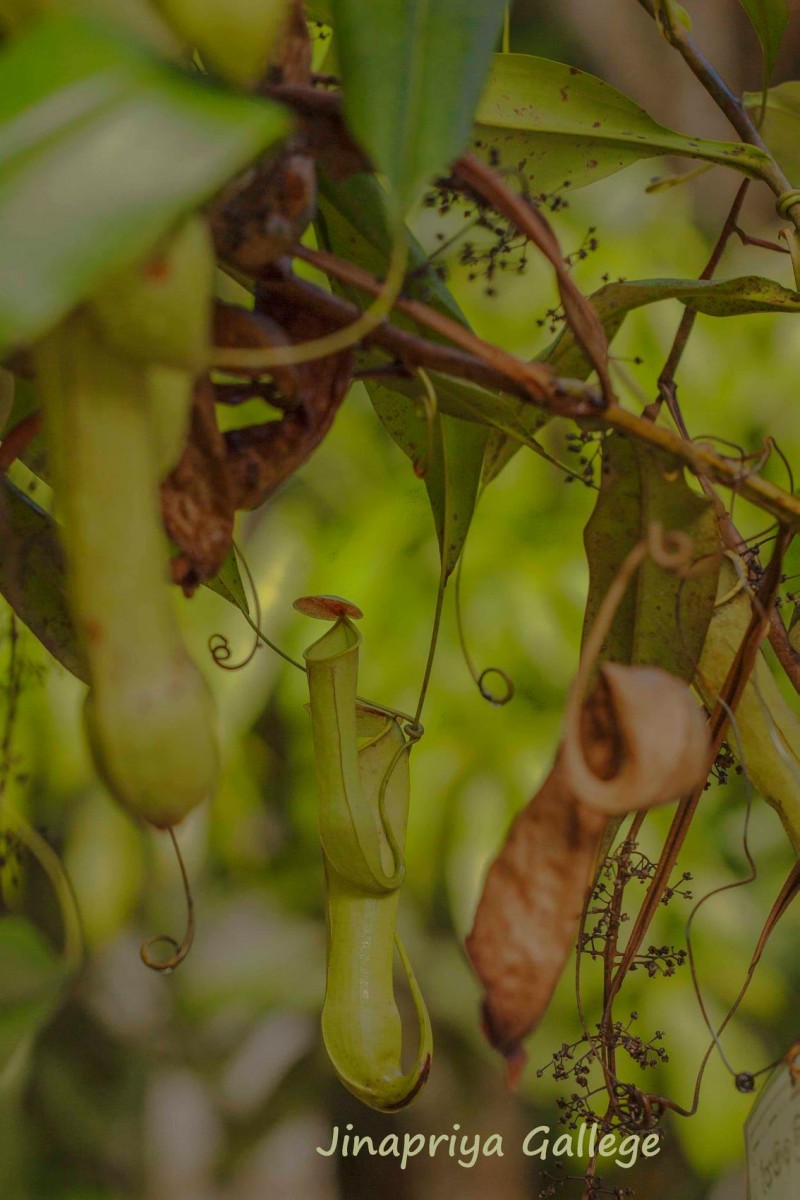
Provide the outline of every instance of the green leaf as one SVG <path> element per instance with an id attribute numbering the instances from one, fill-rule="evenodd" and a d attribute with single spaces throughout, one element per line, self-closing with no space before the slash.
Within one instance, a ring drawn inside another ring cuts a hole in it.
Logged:
<path id="1" fill-rule="evenodd" d="M 746 771 L 754 788 L 778 813 L 796 853 L 800 856 L 800 794 L 797 783 L 800 772 L 800 719 L 785 699 L 763 655 L 759 651 L 751 678 L 745 687 L 735 713 L 735 724 L 728 740 L 734 754 Z M 731 665 L 739 650 L 752 613 L 750 600 L 745 590 L 738 585 L 741 578 L 746 576 L 746 568 L 740 562 L 738 572 L 730 561 L 725 559 L 719 577 L 719 598 L 700 659 L 698 678 L 701 692 L 710 705 L 723 686 Z"/>
<path id="2" fill-rule="evenodd" d="M 483 454 L 490 431 L 481 425 L 452 418 L 468 416 L 469 385 L 437 375 L 432 378 L 437 392 L 438 410 L 429 430 L 421 405 L 422 383 L 416 379 L 392 381 L 391 388 L 366 379 L 365 384 L 377 413 L 392 437 L 417 467 L 425 467 L 425 479 L 442 556 L 443 569 L 448 576 L 454 568 L 462 550 L 480 488 Z M 358 175 L 342 184 L 320 180 L 320 209 L 317 229 L 320 243 L 338 255 L 348 257 L 379 276 L 385 273 L 390 247 L 383 192 L 372 176 Z M 467 326 L 466 321 L 449 292 L 427 265 L 426 255 L 410 233 L 409 277 L 404 293 L 425 300 L 432 308 Z M 393 314 L 393 324 L 419 333 L 414 321 L 400 314 Z M 336 285 L 334 289 L 352 299 L 365 300 L 352 290 Z M 478 387 L 478 406 L 492 395 Z M 516 398 L 505 397 L 506 401 L 516 405 Z M 378 358 L 370 354 L 368 362 L 378 362 Z M 437 340 L 427 329 L 425 335 Z"/>
<path id="3" fill-rule="evenodd" d="M 788 9 L 787 0 L 739 0 L 748 16 L 761 44 L 764 61 L 764 73 L 766 81 L 771 76 L 779 48 L 788 23 Z"/>
<path id="4" fill-rule="evenodd" d="M 793 184 L 800 184 L 800 81 L 790 81 L 769 89 L 767 93 L 767 101 L 760 127 L 761 135 L 786 175 Z M 762 105 L 762 93 L 744 93 L 744 104 L 757 118 L 760 114 Z"/>
<path id="5" fill-rule="evenodd" d="M 4 478 L 0 476 L 0 591 L 18 616 L 58 661 L 81 680 L 88 683 L 86 664 L 66 604 L 64 558 L 54 521 Z"/>
<path id="6" fill-rule="evenodd" d="M 444 574 L 448 577 L 456 567 L 469 529 L 480 485 L 488 432 L 483 427 L 436 412 L 429 425 L 420 404 L 394 389 L 380 385 L 371 385 L 370 395 L 377 414 L 395 441 L 423 476 L 434 519 Z M 422 393 L 422 384 L 417 384 L 418 395 Z"/>
<path id="7" fill-rule="evenodd" d="M 685 581 L 647 558 L 638 571 L 617 612 L 601 656 L 603 660 L 657 666 L 687 681 L 692 680 L 712 615 L 717 577 L 713 557 L 720 549 L 714 506 L 689 488 L 680 464 L 661 453 L 618 434 L 610 434 L 603 443 L 603 469 L 597 504 L 583 534 L 591 578 L 583 630 L 590 629 L 602 601 L 625 556 L 646 533 L 652 522 L 659 522 L 664 531 L 683 530 L 692 540 L 694 561 L 708 557 L 709 570 Z"/>
<path id="8" fill-rule="evenodd" d="M 58 999 L 65 977 L 63 968 L 57 956 L 30 922 L 21 917 L 12 916 L 0 919 L 0 961 L 2 968 L 0 975 L 0 1074 L 17 1050 L 28 1042 L 48 1019 Z"/>
<path id="9" fill-rule="evenodd" d="M 277 106 L 218 88 L 153 57 L 136 44 L 120 40 L 102 24 L 64 13 L 37 23 L 0 52 L 0 222 L 4 231 L 0 251 L 0 353 L 37 337 L 121 267 L 137 260 L 187 211 L 203 202 L 238 170 L 288 130 L 287 118 Z"/>
<path id="10" fill-rule="evenodd" d="M 469 138 L 474 110 L 502 24 L 505 0 L 384 0 L 377 9 L 373 0 L 332 0 L 334 26 L 343 80 L 345 112 L 350 129 L 370 156 L 377 170 L 386 176 L 401 214 L 407 210 L 421 187 L 463 151 Z"/>
<path id="11" fill-rule="evenodd" d="M 235 550 L 231 548 L 218 574 L 205 582 L 205 586 L 228 601 L 244 613 L 249 615 L 249 607 Z"/>
<path id="12" fill-rule="evenodd" d="M 319 207 L 316 226 L 320 243 L 338 255 L 356 262 L 364 269 L 379 277 L 385 276 L 391 247 L 386 208 L 387 195 L 374 177 L 366 174 L 354 175 L 345 180 L 333 182 L 320 171 L 319 186 Z M 424 301 L 436 310 L 466 326 L 466 320 L 452 295 L 433 270 L 423 249 L 410 232 L 406 230 L 409 246 L 408 278 L 403 288 L 403 295 Z M 398 312 L 392 312 L 392 323 L 402 328 L 423 334 L 431 340 L 442 340 L 429 330 L 424 330 L 411 319 Z M 370 299 L 357 291 L 337 284 L 335 289 L 341 294 L 364 303 Z"/>
<path id="13" fill-rule="evenodd" d="M 610 343 L 631 310 L 668 299 L 677 299 L 689 308 L 706 315 L 725 317 L 764 313 L 800 313 L 800 293 L 785 288 L 771 280 L 757 276 L 746 276 L 723 281 L 706 280 L 658 279 L 609 283 L 589 297 L 599 315 Z M 585 379 L 591 368 L 573 334 L 566 328 L 556 341 L 542 356 L 561 377 Z"/>
<path id="14" fill-rule="evenodd" d="M 770 161 L 762 151 L 744 144 L 712 141 L 682 135 L 657 124 L 642 108 L 601 80 L 574 67 L 541 58 L 520 54 L 496 55 L 477 111 L 474 147 L 479 156 L 521 173 L 535 194 L 584 186 L 645 158 L 669 154 L 725 165 L 751 176 L 760 177 Z"/>

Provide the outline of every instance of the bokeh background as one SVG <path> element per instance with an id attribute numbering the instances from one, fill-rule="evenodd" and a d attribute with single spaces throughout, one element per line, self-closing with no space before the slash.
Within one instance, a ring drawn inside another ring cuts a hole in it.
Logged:
<path id="1" fill-rule="evenodd" d="M 62 855 L 79 898 L 88 946 L 87 968 L 15 1077 L 0 1084 L 0 1196 L 5 1200 L 353 1200 L 380 1194 L 403 1200 L 535 1197 L 549 1182 L 518 1148 L 528 1128 L 557 1122 L 556 1100 L 566 1086 L 536 1072 L 580 1032 L 570 971 L 529 1047 L 529 1064 L 516 1094 L 478 1031 L 478 993 L 462 949 L 484 871 L 513 815 L 541 782 L 555 751 L 564 696 L 576 664 L 587 578 L 581 535 L 596 494 L 528 450 L 485 492 L 467 545 L 461 597 L 470 650 L 479 667 L 497 664 L 513 675 L 517 695 L 508 707 L 492 708 L 479 697 L 460 652 L 450 595 L 425 713 L 426 736 L 414 753 L 412 807 L 400 925 L 432 1014 L 437 1048 L 430 1082 L 410 1111 L 387 1118 L 360 1107 L 337 1082 L 320 1045 L 319 1017 L 324 987 L 325 928 L 310 735 L 302 676 L 265 648 L 240 672 L 223 672 L 210 660 L 208 637 L 221 631 L 241 657 L 250 649 L 250 633 L 236 610 L 207 590 L 179 607 L 187 636 L 218 696 L 226 757 L 224 782 L 213 803 L 184 822 L 179 835 L 195 890 L 199 926 L 193 953 L 174 976 L 156 976 L 141 965 L 138 945 L 158 930 L 180 931 L 185 920 L 180 882 L 168 839 L 137 828 L 114 806 L 91 771 L 80 728 L 81 689 L 23 630 L 19 648 L 28 666 L 19 700 L 9 793 Z M 256 582 L 266 631 L 296 656 L 317 632 L 291 606 L 298 595 L 328 591 L 351 597 L 364 609 L 363 693 L 412 711 L 424 666 L 437 582 L 437 550 L 423 486 L 383 429 L 357 384 L 324 445 L 266 509 L 242 521 L 238 535 Z M 688 185 L 646 194 L 650 178 L 687 166 L 653 161 L 575 194 L 553 219 L 567 253 L 596 237 L 598 247 L 573 268 L 585 291 L 609 277 L 697 276 L 738 181 L 716 169 Z M 772 434 L 792 463 L 800 463 L 800 340 L 793 317 L 700 318 L 678 379 L 691 434 L 719 433 L 752 451 Z M 512 47 L 573 62 L 610 80 L 668 124 L 687 132 L 727 137 L 726 125 L 633 0 L 521 0 L 513 6 Z M 660 1157 L 610 1179 L 662 1200 L 744 1200 L 742 1124 L 752 1104 L 714 1057 L 694 1120 L 669 1119 Z M 720 1018 L 737 993 L 763 921 L 792 860 L 776 816 L 755 798 L 750 840 L 760 868 L 757 882 L 709 901 L 694 932 L 701 986 L 711 1013 Z M 796 1035 L 799 964 L 791 915 L 777 930 L 725 1045 L 737 1070 L 757 1070 L 783 1052 Z M 662 1029 L 669 1060 L 652 1078 L 653 1089 L 688 1104 L 707 1037 L 687 969 L 670 978 L 633 977 L 619 1008 L 645 1038 Z M 537 263 L 488 285 L 458 266 L 458 242 L 448 258 L 450 285 L 479 332 L 526 356 L 545 346 L 554 293 L 547 270 Z M 501 1133 L 507 1153 L 465 1170 L 448 1158 L 419 1157 L 402 1173 L 394 1159 L 321 1157 L 314 1150 L 349 1121 L 358 1132 Z M 742 780 L 708 790 L 682 860 L 697 897 L 746 873 L 741 840 L 748 790 Z M 672 301 L 632 314 L 615 344 L 623 393 L 633 406 L 648 402 L 682 310 Z M 736 0 L 690 4 L 699 37 L 735 87 L 758 88 L 757 46 Z M 736 244 L 724 259 L 720 274 L 764 273 L 791 287 L 788 258 Z M 45 884 L 31 865 L 3 877 L 6 907 L 37 909 Z M 652 940 L 684 945 L 689 903 L 677 901 L 662 913 Z M 443 220 L 421 207 L 417 233 L 431 250 L 457 230 L 461 214 Z M 742 223 L 750 232 L 775 236 L 769 197 L 753 195 Z M 779 59 L 778 79 L 800 75 L 800 18 Z M 577 466 L 561 425 L 542 438 L 551 455 Z M 751 534 L 767 522 L 737 503 L 736 520 Z M 2 608 L 0 653 L 7 660 L 9 613 Z M 764 471 L 785 485 L 785 468 L 773 457 Z M 579 1184 L 566 1182 L 557 1195 L 580 1196 Z M 586 970 L 589 1011 L 598 988 Z M 667 816 L 652 820 L 652 849 Z"/>

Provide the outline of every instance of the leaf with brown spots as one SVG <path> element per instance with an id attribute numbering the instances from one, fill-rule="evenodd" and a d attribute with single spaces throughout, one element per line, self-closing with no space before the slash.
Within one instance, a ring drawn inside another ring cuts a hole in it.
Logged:
<path id="1" fill-rule="evenodd" d="M 12 484 L 0 475 L 0 593 L 19 617 L 58 661 L 81 680 L 87 683 L 88 677 L 84 654 L 76 636 L 66 602 L 64 557 L 55 522 Z"/>
<path id="2" fill-rule="evenodd" d="M 580 710 L 579 720 L 569 721 L 553 767 L 539 791 L 516 818 L 503 847 L 489 870 L 467 945 L 468 954 L 485 990 L 483 1009 L 486 1037 L 509 1061 L 509 1080 L 514 1083 L 525 1060 L 520 1042 L 542 1019 L 576 938 L 581 914 L 608 815 L 670 803 L 702 781 L 708 770 L 709 751 L 704 718 L 686 684 L 658 668 L 604 664 L 597 683 Z"/>

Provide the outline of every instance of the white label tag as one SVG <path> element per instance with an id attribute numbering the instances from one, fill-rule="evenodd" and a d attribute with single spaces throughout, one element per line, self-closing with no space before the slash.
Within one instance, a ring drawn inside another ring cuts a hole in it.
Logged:
<path id="1" fill-rule="evenodd" d="M 754 1106 L 745 1124 L 745 1135 L 747 1159 L 748 1200 L 796 1200 L 800 1195 L 800 1083 L 793 1083 L 791 1073 L 786 1063 L 782 1062 L 773 1073 Z"/>

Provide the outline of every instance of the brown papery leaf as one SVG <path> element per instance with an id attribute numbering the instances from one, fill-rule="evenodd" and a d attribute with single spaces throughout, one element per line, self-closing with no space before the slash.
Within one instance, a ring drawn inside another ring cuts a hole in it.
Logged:
<path id="1" fill-rule="evenodd" d="M 672 802 L 701 782 L 708 772 L 710 751 L 703 716 L 686 684 L 658 668 L 604 664 L 597 684 L 568 726 L 552 770 L 538 792 L 516 818 L 501 851 L 490 867 L 466 948 L 485 990 L 483 1009 L 485 1034 L 492 1045 L 509 1059 L 509 1080 L 513 1085 L 525 1060 L 520 1041 L 540 1023 L 574 944 L 607 816 Z"/>
<path id="2" fill-rule="evenodd" d="M 292 372 L 294 393 L 282 419 L 228 432 L 225 436 L 230 474 L 237 508 L 250 510 L 260 505 L 309 458 L 328 432 L 350 384 L 354 350 L 348 349 L 282 370 Z M 268 277 L 260 286 L 256 298 L 257 312 L 250 317 L 278 328 L 291 342 L 300 343 L 331 333 L 331 325 L 312 311 L 299 308 L 280 291 L 280 279 L 276 276 L 276 288 Z M 283 389 L 277 370 L 270 372 Z"/>
<path id="3" fill-rule="evenodd" d="M 213 388 L 209 380 L 199 381 L 195 390 L 189 435 L 182 459 L 163 484 L 161 492 L 162 512 L 167 533 L 181 552 L 171 562 L 172 580 L 181 586 L 187 595 L 191 595 L 200 583 L 215 576 L 225 561 L 232 544 L 235 504 L 228 468 L 225 444 L 216 422 Z"/>

